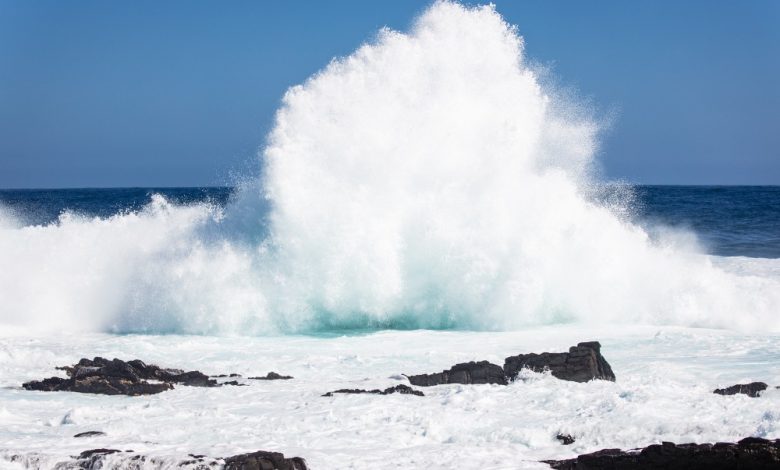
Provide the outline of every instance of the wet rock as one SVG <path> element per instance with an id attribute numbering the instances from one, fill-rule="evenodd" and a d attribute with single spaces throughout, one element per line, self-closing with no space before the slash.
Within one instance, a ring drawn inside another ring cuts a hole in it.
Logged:
<path id="1" fill-rule="evenodd" d="M 557 379 L 579 382 L 586 382 L 596 379 L 615 381 L 615 376 L 610 366 L 600 352 L 600 343 L 593 341 L 580 343 L 576 346 L 572 346 L 567 353 L 550 353 L 546 352 L 539 354 L 532 353 L 513 356 L 506 358 L 503 371 L 510 380 L 515 378 L 522 369 L 528 369 L 538 372 L 549 370 Z"/>
<path id="2" fill-rule="evenodd" d="M 252 453 L 242 454 L 226 458 L 224 469 L 227 470 L 308 470 L 304 459 L 298 457 L 286 458 L 283 454 L 276 452 L 257 451 Z"/>
<path id="3" fill-rule="evenodd" d="M 229 374 L 223 374 L 211 376 L 213 378 L 237 378 L 242 377 L 241 374 L 233 373 Z"/>
<path id="4" fill-rule="evenodd" d="M 556 435 L 556 439 L 560 441 L 563 445 L 569 445 L 574 443 L 576 439 L 572 436 L 568 434 L 560 434 L 560 433 Z"/>
<path id="5" fill-rule="evenodd" d="M 93 437 L 106 435 L 106 433 L 101 431 L 89 431 L 85 432 L 79 433 L 73 436 L 74 438 Z"/>
<path id="6" fill-rule="evenodd" d="M 98 449 L 93 449 L 84 451 L 79 454 L 78 459 L 85 459 L 97 456 L 102 456 L 120 452 L 122 452 L 121 450 L 113 449 L 108 449 L 100 448 Z"/>
<path id="7" fill-rule="evenodd" d="M 645 448 L 626 451 L 618 449 L 607 449 L 588 454 L 581 455 L 573 459 L 554 461 L 543 461 L 556 470 L 627 470 L 680 469 L 701 470 L 752 469 L 759 470 L 780 468 L 780 439 L 774 441 L 750 437 L 735 443 L 697 444 L 676 444 L 668 442 L 649 446 Z"/>
<path id="8" fill-rule="evenodd" d="M 105 449 L 102 448 L 98 449 L 87 450 L 82 452 L 76 457 L 75 468 L 83 470 L 97 470 L 103 468 L 103 459 L 108 455 L 122 452 L 121 450 L 113 449 Z M 62 467 L 59 464 L 57 468 Z M 64 467 L 67 468 L 74 468 L 72 467 Z"/>
<path id="9" fill-rule="evenodd" d="M 212 387 L 219 386 L 216 380 L 211 379 L 200 371 L 191 371 L 187 372 L 177 369 L 164 369 L 154 365 L 148 365 L 139 360 L 125 361 L 118 359 L 110 360 L 96 356 L 93 360 L 84 358 L 73 366 L 58 367 L 57 369 L 65 371 L 70 378 L 53 377 L 39 381 L 31 381 L 23 384 L 24 389 L 43 391 L 67 391 L 113 395 L 128 395 L 133 396 L 154 394 L 172 389 L 175 383 L 189 386 Z"/>
<path id="10" fill-rule="evenodd" d="M 395 393 L 403 394 L 407 394 L 419 396 L 424 396 L 423 392 L 414 389 L 406 385 L 396 385 L 396 386 L 381 390 L 376 389 L 372 390 L 356 389 L 342 389 L 326 393 L 322 397 L 330 397 L 334 394 L 370 394 L 387 395 Z"/>
<path id="11" fill-rule="evenodd" d="M 450 369 L 440 373 L 413 375 L 407 377 L 412 385 L 423 386 L 430 386 L 444 384 L 497 384 L 506 385 L 507 381 L 504 370 L 499 366 L 486 361 L 474 362 L 457 364 Z"/>
<path id="12" fill-rule="evenodd" d="M 225 386 L 247 386 L 246 384 L 238 383 L 240 382 L 233 380 L 235 381 L 227 381 L 220 384 L 220 385 Z"/>
<path id="13" fill-rule="evenodd" d="M 721 395 L 727 395 L 744 394 L 750 397 L 759 397 L 761 392 L 767 389 L 767 384 L 762 382 L 754 382 L 746 384 L 738 384 L 722 389 L 717 389 L 712 392 Z"/>
<path id="14" fill-rule="evenodd" d="M 265 376 L 249 377 L 249 379 L 256 380 L 289 380 L 294 378 L 290 376 L 281 375 L 273 371 L 266 374 L 268 375 Z"/>

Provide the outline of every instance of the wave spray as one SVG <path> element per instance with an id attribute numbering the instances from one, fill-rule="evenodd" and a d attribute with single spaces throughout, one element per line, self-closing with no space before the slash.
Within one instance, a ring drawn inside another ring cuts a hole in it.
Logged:
<path id="1" fill-rule="evenodd" d="M 491 6 L 470 8 L 444 1 L 429 7 L 406 34 L 386 29 L 349 56 L 337 59 L 303 84 L 289 89 L 263 152 L 264 174 L 241 187 L 229 207 L 173 206 L 159 197 L 141 212 L 91 220 L 65 214 L 57 224 L 38 228 L 0 224 L 0 318 L 4 323 L 128 332 L 174 332 L 220 334 L 257 334 L 367 328 L 517 329 L 527 325 L 566 322 L 639 323 L 777 330 L 780 284 L 776 278 L 733 274 L 713 266 L 712 258 L 663 240 L 654 240 L 614 208 L 589 197 L 595 184 L 591 176 L 599 126 L 579 106 L 556 97 L 525 62 L 521 37 Z"/>

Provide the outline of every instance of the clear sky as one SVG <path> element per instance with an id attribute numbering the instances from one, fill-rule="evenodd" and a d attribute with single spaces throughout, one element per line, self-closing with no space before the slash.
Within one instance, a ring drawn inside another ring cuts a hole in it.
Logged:
<path id="1" fill-rule="evenodd" d="M 0 0 L 0 187 L 188 186 L 229 184 L 231 173 L 246 171 L 268 131 L 283 92 L 326 65 L 333 56 L 348 54 L 383 26 L 404 30 L 428 2 L 401 0 L 385 1 L 284 2 L 214 1 L 56 1 Z M 552 68 L 559 81 L 593 102 L 603 113 L 616 112 L 613 126 L 604 136 L 600 157 L 606 176 L 641 183 L 680 184 L 780 184 L 780 1 L 494 1 L 499 12 L 525 36 L 527 56 Z"/>

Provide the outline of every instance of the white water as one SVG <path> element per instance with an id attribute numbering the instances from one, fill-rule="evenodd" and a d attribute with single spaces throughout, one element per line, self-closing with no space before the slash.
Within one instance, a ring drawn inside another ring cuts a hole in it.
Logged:
<path id="1" fill-rule="evenodd" d="M 750 435 L 780 438 L 780 393 L 773 388 L 760 398 L 713 396 L 712 388 L 756 379 L 780 386 L 780 264 L 775 260 L 706 257 L 685 237 L 670 236 L 656 242 L 626 218 L 626 203 L 596 204 L 589 196 L 598 183 L 591 175 L 599 125 L 582 109 L 545 89 L 522 55 L 522 41 L 491 7 L 470 8 L 438 2 L 407 32 L 381 31 L 376 39 L 287 92 L 263 153 L 264 174 L 246 183 L 229 207 L 173 206 L 159 196 L 142 211 L 98 220 L 67 214 L 50 226 L 28 226 L 0 210 L 0 457 L 24 454 L 30 467 L 50 468 L 68 456 L 96 446 L 132 449 L 173 463 L 191 453 L 221 456 L 262 449 L 305 457 L 313 468 L 452 468 L 463 463 L 480 468 L 539 468 L 538 459 L 567 457 L 605 447 L 634 447 L 664 440 L 704 442 L 734 440 Z M 600 339 L 619 381 L 575 384 L 535 375 L 509 386 L 448 386 L 425 389 L 427 396 L 319 396 L 332 389 L 385 387 L 404 381 L 397 374 L 439 371 L 459 361 L 485 359 L 500 363 L 507 354 L 558 349 L 589 339 Z M 257 375 L 272 370 L 296 376 L 296 380 L 211 389 L 181 388 L 152 397 L 111 397 L 23 391 L 19 384 L 55 374 L 54 368 L 91 355 L 140 359 L 166 366 Z M 364 336 L 328 337 L 334 329 L 433 328 L 462 331 L 383 331 Z M 575 435 L 577 444 L 564 448 L 553 438 L 558 431 Z M 70 436 L 88 430 L 103 430 L 109 435 L 80 441 Z M 154 335 L 109 335 L 104 332 L 146 332 Z M 165 336 L 157 333 L 202 334 L 209 336 Z M 319 337 L 288 334 L 298 332 L 325 333 Z"/>
<path id="2" fill-rule="evenodd" d="M 528 329 L 522 332 L 475 332 L 387 331 L 364 336 L 321 338 L 294 336 L 237 339 L 216 337 L 95 335 L 36 338 L 3 338 L 0 354 L 0 468 L 6 468 L 1 457 L 22 454 L 31 459 L 40 454 L 39 468 L 48 469 L 83 450 L 102 447 L 126 449 L 161 458 L 161 469 L 194 453 L 218 457 L 262 449 L 305 457 L 313 470 L 414 468 L 447 469 L 463 467 L 487 469 L 544 468 L 537 460 L 569 457 L 607 447 L 632 448 L 662 441 L 685 442 L 734 441 L 746 436 L 780 438 L 780 390 L 769 389 L 761 398 L 712 395 L 713 388 L 754 380 L 780 385 L 780 336 L 746 336 L 725 331 L 671 328 L 594 328 L 554 326 Z M 572 383 L 537 374 L 507 386 L 443 386 L 424 388 L 425 398 L 406 395 L 321 397 L 322 393 L 341 388 L 382 388 L 407 382 L 397 374 L 441 371 L 460 361 L 486 359 L 500 364 L 507 355 L 531 351 L 564 350 L 573 343 L 594 338 L 602 339 L 602 351 L 616 372 L 617 382 Z M 18 386 L 25 381 L 55 374 L 54 368 L 92 354 L 108 357 L 140 357 L 160 365 L 196 368 L 212 374 L 237 372 L 249 377 L 273 370 L 295 376 L 294 380 L 277 382 L 246 381 L 251 386 L 210 389 L 183 387 L 151 397 L 113 397 L 61 392 L 28 392 Z M 573 446 L 562 446 L 555 438 L 557 432 L 571 433 L 577 440 Z M 106 432 L 107 436 L 73 439 L 73 434 L 94 430 Z"/>
<path id="3" fill-rule="evenodd" d="M 536 73 L 525 64 L 520 36 L 490 7 L 469 8 L 441 1 L 423 14 L 407 34 L 383 29 L 374 40 L 287 92 L 264 151 L 265 174 L 246 185 L 226 211 L 208 206 L 174 207 L 159 197 L 143 211 L 104 219 L 85 219 L 66 214 L 57 225 L 22 227 L 0 214 L 0 322 L 29 329 L 222 334 L 255 334 L 361 328 L 450 328 L 510 330 L 532 325 L 567 322 L 668 324 L 777 331 L 780 327 L 780 286 L 776 277 L 728 274 L 690 247 L 670 241 L 652 242 L 644 230 L 619 216 L 625 207 L 599 205 L 587 198 L 598 127 L 578 105 L 560 100 L 541 87 Z M 259 208 L 272 204 L 269 218 Z"/>

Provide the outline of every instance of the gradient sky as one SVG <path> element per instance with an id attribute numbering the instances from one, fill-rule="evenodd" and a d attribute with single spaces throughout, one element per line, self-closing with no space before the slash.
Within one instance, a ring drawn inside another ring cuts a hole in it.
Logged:
<path id="1" fill-rule="evenodd" d="M 248 171 L 286 88 L 302 81 L 328 63 L 333 56 L 346 55 L 384 26 L 404 30 L 429 2 L 411 1 L 258 2 L 174 1 L 54 1 L 0 0 L 0 188 L 217 185 L 230 183 L 231 175 Z M 521 1 L 494 0 L 499 12 L 524 35 L 529 59 L 551 67 L 559 82 L 592 102 L 603 115 L 614 113 L 613 125 L 603 136 L 599 158 L 606 176 L 641 183 L 676 184 L 780 184 L 780 1 Z"/>

